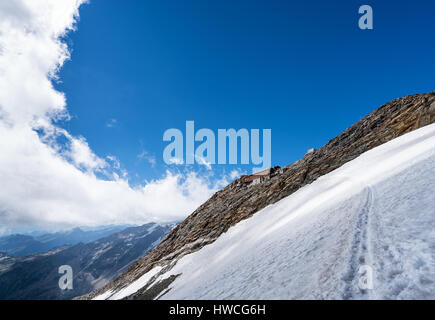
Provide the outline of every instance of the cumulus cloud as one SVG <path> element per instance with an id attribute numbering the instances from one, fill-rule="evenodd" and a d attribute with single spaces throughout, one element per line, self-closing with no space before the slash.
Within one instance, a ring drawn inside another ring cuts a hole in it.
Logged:
<path id="1" fill-rule="evenodd" d="M 207 180 L 194 173 L 175 174 L 168 171 L 162 179 L 150 181 L 143 186 L 131 188 L 118 160 L 110 155 L 102 159 L 92 151 L 84 137 L 75 137 L 55 124 L 58 119 L 68 119 L 65 95 L 53 89 L 52 80 L 56 79 L 58 70 L 69 57 L 68 46 L 61 40 L 67 33 L 75 28 L 75 22 L 78 17 L 78 9 L 84 0 L 16 0 L 0 2 L 0 230 L 31 225 L 47 229 L 56 229 L 81 225 L 94 225 L 124 223 L 144 223 L 150 221 L 164 222 L 183 218 L 203 202 L 224 183 L 211 186 Z"/>

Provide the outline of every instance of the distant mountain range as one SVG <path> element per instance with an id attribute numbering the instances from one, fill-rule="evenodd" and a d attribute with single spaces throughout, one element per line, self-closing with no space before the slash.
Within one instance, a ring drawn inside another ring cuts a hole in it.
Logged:
<path id="1" fill-rule="evenodd" d="M 0 252 L 1 252 L 9 256 L 23 256 L 46 252 L 60 246 L 69 245 L 74 245 L 80 243 L 88 243 L 115 233 L 127 228 L 127 225 L 122 225 L 120 226 L 113 226 L 90 230 L 85 231 L 80 228 L 75 228 L 71 230 L 62 232 L 50 233 L 37 236 L 26 235 L 20 234 L 16 234 L 0 237 Z"/>
<path id="2" fill-rule="evenodd" d="M 141 226 L 128 228 L 92 242 L 58 247 L 48 252 L 22 257 L 12 257 L 4 252 L 0 252 L 0 299 L 70 299 L 102 287 L 124 271 L 129 265 L 155 247 L 175 225 L 174 224 L 160 225 L 152 223 Z M 62 275 L 58 273 L 58 268 L 62 265 L 70 265 L 73 271 L 73 290 L 60 290 L 58 283 L 59 279 Z M 30 243 L 45 243 L 40 240 L 45 238 L 52 245 L 61 243 L 58 237 L 43 236 Z M 96 235 L 79 230 L 74 230 L 71 234 L 76 235 L 70 237 L 71 242 L 78 235 L 82 233 L 87 240 Z M 23 237 L 11 236 L 7 239 L 28 239 Z M 21 251 L 17 250 L 13 252 L 25 252 L 23 248 Z"/>

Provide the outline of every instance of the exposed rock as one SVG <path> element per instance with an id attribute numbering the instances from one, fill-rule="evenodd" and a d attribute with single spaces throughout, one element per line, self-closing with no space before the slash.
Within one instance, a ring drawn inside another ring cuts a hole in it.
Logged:
<path id="1" fill-rule="evenodd" d="M 281 173 L 274 176 L 260 184 L 243 187 L 243 176 L 216 193 L 173 230 L 157 247 L 135 263 L 123 274 L 114 281 L 103 288 L 81 298 L 90 298 L 108 290 L 117 290 L 129 284 L 157 265 L 164 267 L 161 272 L 166 272 L 180 257 L 195 251 L 212 242 L 232 226 L 263 208 L 288 196 L 303 186 L 311 183 L 321 176 L 330 172 L 363 153 L 408 132 L 435 122 L 435 91 L 433 93 L 409 96 L 395 100 L 382 106 L 349 128 L 321 148 L 306 154 L 304 158 L 284 168 Z M 130 298 L 142 299 L 158 296 L 154 288 L 152 294 L 140 291 Z M 160 292 L 166 288 L 160 285 Z"/>

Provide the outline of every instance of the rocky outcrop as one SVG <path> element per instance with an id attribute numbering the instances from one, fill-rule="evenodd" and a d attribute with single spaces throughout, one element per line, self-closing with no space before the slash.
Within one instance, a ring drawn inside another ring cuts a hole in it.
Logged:
<path id="1" fill-rule="evenodd" d="M 136 262 L 123 274 L 114 281 L 103 288 L 81 298 L 91 298 L 100 293 L 110 290 L 117 290 L 129 284 L 157 265 L 163 267 L 161 272 L 165 272 L 181 257 L 199 249 L 213 241 L 232 226 L 263 208 L 288 196 L 303 186 L 311 183 L 321 176 L 330 172 L 363 153 L 408 132 L 435 122 L 435 91 L 433 93 L 409 96 L 395 100 L 382 106 L 346 130 L 321 148 L 306 154 L 304 158 L 286 167 L 268 180 L 260 184 L 243 187 L 244 176 L 216 193 L 173 230 L 160 245 Z M 147 291 L 146 287 L 129 298 L 140 299 L 158 296 L 153 285 L 151 294 Z M 165 286 L 160 285 L 160 291 L 164 292 Z"/>

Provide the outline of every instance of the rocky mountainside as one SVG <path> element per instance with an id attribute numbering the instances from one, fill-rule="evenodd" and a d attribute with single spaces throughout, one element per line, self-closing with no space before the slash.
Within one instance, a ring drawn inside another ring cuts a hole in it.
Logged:
<path id="1" fill-rule="evenodd" d="M 0 274 L 9 269 L 10 266 L 14 263 L 15 259 L 11 257 L 10 258 L 7 254 L 0 252 Z"/>
<path id="2" fill-rule="evenodd" d="M 302 187 L 313 182 L 320 177 L 338 168 L 367 151 L 411 131 L 435 122 L 435 92 L 426 94 L 414 95 L 394 100 L 382 106 L 346 130 L 321 148 L 309 153 L 302 159 L 284 168 L 268 180 L 256 185 L 244 186 L 245 176 L 238 179 L 214 195 L 180 224 L 153 250 L 130 266 L 126 272 L 103 288 L 83 297 L 85 299 L 93 298 L 105 292 L 118 291 L 138 279 L 154 267 L 159 271 L 151 280 L 171 269 L 177 260 L 187 254 L 194 252 L 215 241 L 220 235 L 239 222 L 251 216 L 258 211 L 290 195 Z M 175 279 L 175 275 L 148 288 L 145 284 L 142 289 L 125 298 L 132 299 L 151 299 L 156 297 Z"/>
<path id="3" fill-rule="evenodd" d="M 57 248 L 45 253 L 21 257 L 10 257 L 4 254 L 0 254 L 0 299 L 69 299 L 84 294 L 101 287 L 123 272 L 133 262 L 145 254 L 159 243 L 174 226 L 173 224 L 161 225 L 151 223 L 138 227 L 131 227 L 89 243 L 80 243 L 73 246 L 65 246 Z M 57 273 L 60 265 L 68 265 L 72 267 L 73 273 L 73 290 L 60 290 L 58 283 L 61 274 Z"/>

